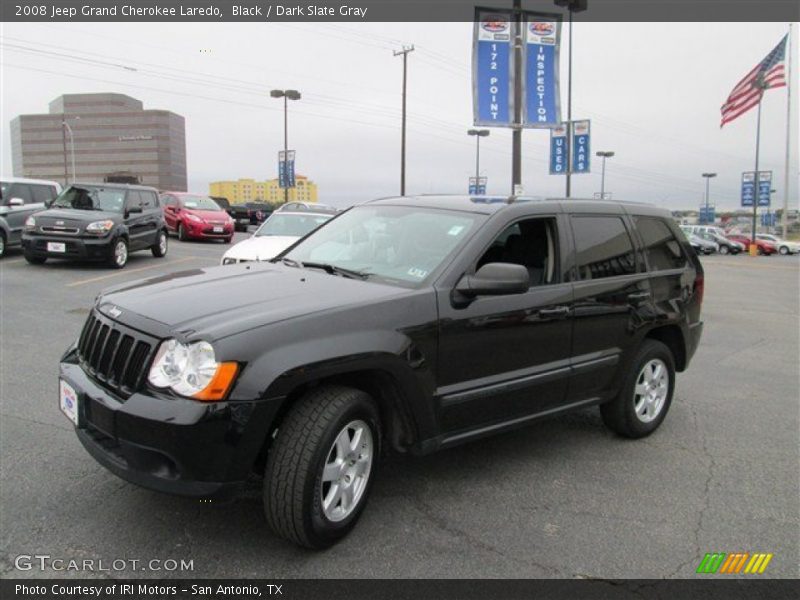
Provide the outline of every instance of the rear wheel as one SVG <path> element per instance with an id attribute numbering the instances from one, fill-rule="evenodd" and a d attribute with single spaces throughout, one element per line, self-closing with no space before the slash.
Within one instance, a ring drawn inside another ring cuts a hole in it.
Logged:
<path id="1" fill-rule="evenodd" d="M 727 246 L 723 245 L 721 245 L 719 250 L 720 254 L 721 254 L 725 255 L 729 253 L 729 250 Z"/>
<path id="2" fill-rule="evenodd" d="M 300 400 L 284 418 L 268 457 L 264 485 L 264 506 L 268 524 L 277 535 L 305 547 L 320 549 L 331 546 L 352 530 L 365 506 L 380 455 L 380 430 L 378 413 L 371 398 L 362 391 L 339 386 L 325 386 L 313 390 Z"/>
<path id="3" fill-rule="evenodd" d="M 633 361 L 631 368 L 617 397 L 600 407 L 604 423 L 612 430 L 621 435 L 632 438 L 639 438 L 649 435 L 658 428 L 666 416 L 673 396 L 675 377 L 674 359 L 668 347 L 659 341 L 647 339 L 642 343 Z"/>
<path id="4" fill-rule="evenodd" d="M 187 237 L 185 229 L 182 223 L 179 223 L 177 233 L 178 231 L 178 239 L 181 241 L 186 241 Z"/>
<path id="5" fill-rule="evenodd" d="M 0 230 L 0 258 L 1 258 L 5 255 L 6 243 L 6 237 L 4 232 Z"/>
<path id="6" fill-rule="evenodd" d="M 787 255 L 789 252 L 788 247 L 784 246 L 781 246 L 779 250 L 779 253 L 782 255 Z"/>
<path id="7" fill-rule="evenodd" d="M 124 268 L 128 261 L 128 244 L 126 238 L 118 238 L 113 244 L 111 254 L 109 258 L 109 265 L 113 268 L 120 269 Z"/>
<path id="8" fill-rule="evenodd" d="M 758 246 L 757 247 L 757 254 L 760 255 L 764 255 L 765 253 L 764 249 L 762 247 Z"/>
<path id="9" fill-rule="evenodd" d="M 168 244 L 167 233 L 165 230 L 161 230 L 158 235 L 156 243 L 151 247 L 151 251 L 154 257 L 163 257 L 167 254 L 168 248 Z"/>

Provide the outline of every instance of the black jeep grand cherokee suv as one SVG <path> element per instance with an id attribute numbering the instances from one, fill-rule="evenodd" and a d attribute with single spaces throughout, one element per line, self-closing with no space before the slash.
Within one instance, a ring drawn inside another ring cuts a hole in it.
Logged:
<path id="1" fill-rule="evenodd" d="M 156 258 L 167 254 L 167 230 L 157 191 L 150 187 L 120 184 L 72 184 L 59 195 L 45 211 L 36 213 L 26 220 L 22 238 L 24 256 L 30 264 L 42 264 L 49 258 L 61 258 L 102 261 L 114 268 L 123 268 L 127 263 L 130 252 L 149 249 Z"/>
<path id="2" fill-rule="evenodd" d="M 423 454 L 519 426 L 569 410 L 599 405 L 605 423 L 617 433 L 634 438 L 651 434 L 665 418 L 673 396 L 676 371 L 685 371 L 702 335 L 703 267 L 668 212 L 647 205 L 575 200 L 546 200 L 440 197 L 382 199 L 343 212 L 273 261 L 194 270 L 118 286 L 100 295 L 76 343 L 64 354 L 60 366 L 60 402 L 84 446 L 99 462 L 124 479 L 160 491 L 202 497 L 232 492 L 254 469 L 264 473 L 265 515 L 274 532 L 299 544 L 320 549 L 333 544 L 353 527 L 365 504 L 384 449 Z"/>

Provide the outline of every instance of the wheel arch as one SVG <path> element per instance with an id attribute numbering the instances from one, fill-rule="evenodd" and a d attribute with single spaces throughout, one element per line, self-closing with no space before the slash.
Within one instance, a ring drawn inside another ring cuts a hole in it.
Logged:
<path id="1" fill-rule="evenodd" d="M 677 372 L 683 372 L 686 368 L 686 341 L 682 330 L 678 325 L 673 324 L 657 327 L 652 329 L 645 335 L 645 339 L 652 339 L 661 342 L 669 348 L 675 361 L 675 368 Z"/>

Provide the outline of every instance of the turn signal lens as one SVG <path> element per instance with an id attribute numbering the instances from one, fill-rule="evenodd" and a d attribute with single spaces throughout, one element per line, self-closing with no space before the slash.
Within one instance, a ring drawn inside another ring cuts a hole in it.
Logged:
<path id="1" fill-rule="evenodd" d="M 238 370 L 238 364 L 235 362 L 224 362 L 218 364 L 216 371 L 208 385 L 202 390 L 192 396 L 195 399 L 205 401 L 218 401 L 224 399 L 231 387 L 236 377 Z"/>

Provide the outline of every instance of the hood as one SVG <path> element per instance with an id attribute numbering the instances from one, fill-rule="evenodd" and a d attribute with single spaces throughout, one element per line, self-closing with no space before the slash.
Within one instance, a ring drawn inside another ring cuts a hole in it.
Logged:
<path id="1" fill-rule="evenodd" d="M 223 210 L 203 210 L 197 209 L 185 208 L 182 210 L 189 214 L 192 214 L 207 221 L 228 221 L 228 213 Z"/>
<path id="2" fill-rule="evenodd" d="M 272 259 L 301 238 L 293 236 L 253 236 L 243 241 L 238 243 L 225 252 L 223 258 L 234 258 L 238 260 L 256 261 L 260 260 L 262 261 Z"/>
<path id="3" fill-rule="evenodd" d="M 261 326 L 305 315 L 379 300 L 408 293 L 406 289 L 333 275 L 313 269 L 302 269 L 269 263 L 244 263 L 240 264 L 185 271 L 119 285 L 104 292 L 99 299 L 99 306 L 105 310 L 113 305 L 120 311 L 119 321 L 126 323 L 126 312 L 163 324 L 172 331 L 187 334 L 202 333 L 214 340 Z"/>

